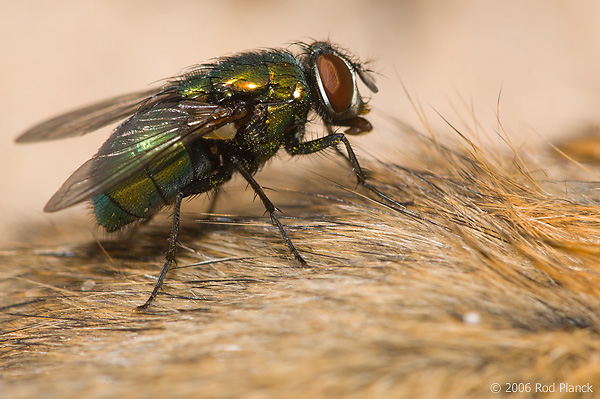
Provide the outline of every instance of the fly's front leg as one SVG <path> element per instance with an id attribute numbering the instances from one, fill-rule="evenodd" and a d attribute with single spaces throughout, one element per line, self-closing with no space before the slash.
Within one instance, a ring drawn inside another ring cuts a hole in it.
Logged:
<path id="1" fill-rule="evenodd" d="M 286 145 L 286 151 L 292 155 L 299 155 L 310 154 L 321 151 L 330 147 L 335 146 L 341 142 L 345 145 L 348 154 L 348 158 L 359 183 L 363 185 L 368 185 L 364 172 L 360 166 L 352 148 L 347 138 L 341 133 L 333 133 L 317 139 L 305 142 L 297 142 Z"/>
<path id="2" fill-rule="evenodd" d="M 349 141 L 343 133 L 334 133 L 330 125 L 326 125 L 330 135 L 306 142 L 293 142 L 286 145 L 286 151 L 292 155 L 296 155 L 309 154 L 320 151 L 332 146 L 335 146 L 341 142 L 345 145 L 347 152 L 347 158 L 357 178 L 359 184 L 377 195 L 386 201 L 400 207 L 412 204 L 412 201 L 406 202 L 399 202 L 389 197 L 367 182 L 366 176 L 361 167 L 358 161 Z"/>
<path id="3" fill-rule="evenodd" d="M 269 199 L 264 192 L 262 188 L 256 181 L 251 174 L 237 157 L 231 155 L 230 161 L 245 179 L 259 197 L 264 205 L 266 210 L 270 215 L 273 224 L 277 226 L 286 244 L 296 259 L 302 266 L 306 266 L 306 261 L 301 256 L 295 247 L 277 216 L 276 212 L 278 210 Z"/>

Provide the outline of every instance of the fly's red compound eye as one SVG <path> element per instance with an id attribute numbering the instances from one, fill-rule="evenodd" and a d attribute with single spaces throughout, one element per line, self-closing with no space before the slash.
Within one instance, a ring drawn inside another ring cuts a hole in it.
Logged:
<path id="1" fill-rule="evenodd" d="M 325 93 L 333 110 L 338 113 L 344 111 L 351 106 L 354 95 L 355 84 L 353 76 L 346 63 L 339 57 L 335 55 L 326 53 L 318 56 L 317 61 L 318 73 Z"/>

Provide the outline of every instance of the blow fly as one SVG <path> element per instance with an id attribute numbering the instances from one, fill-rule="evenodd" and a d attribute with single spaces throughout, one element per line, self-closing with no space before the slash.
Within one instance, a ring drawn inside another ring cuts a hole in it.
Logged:
<path id="1" fill-rule="evenodd" d="M 282 147 L 291 155 L 312 154 L 343 142 L 347 157 L 360 184 L 381 196 L 386 197 L 368 183 L 345 134 L 334 131 L 334 126 L 346 127 L 345 133 L 352 135 L 370 131 L 372 125 L 361 116 L 369 111 L 356 86 L 359 78 L 374 94 L 377 89 L 367 69 L 348 53 L 326 41 L 317 41 L 310 44 L 298 43 L 301 52 L 296 55 L 286 49 L 268 49 L 234 54 L 194 66 L 167 80 L 158 88 L 112 98 L 62 115 L 35 126 L 20 136 L 16 142 L 23 143 L 59 139 L 87 134 L 109 124 L 124 119 L 94 156 L 74 172 L 47 203 L 43 211 L 55 212 L 87 200 L 92 202 L 97 223 L 110 232 L 119 230 L 132 223 L 150 219 L 164 206 L 174 206 L 172 226 L 164 265 L 150 297 L 140 308 L 147 308 L 157 295 L 175 257 L 181 205 L 183 198 L 217 189 L 237 172 L 245 179 L 260 199 L 293 255 L 301 265 L 306 263 L 290 239 L 277 215 L 277 210 L 253 176 Z M 310 112 L 314 112 L 323 122 L 328 132 L 326 136 L 308 141 L 303 140 Z"/>

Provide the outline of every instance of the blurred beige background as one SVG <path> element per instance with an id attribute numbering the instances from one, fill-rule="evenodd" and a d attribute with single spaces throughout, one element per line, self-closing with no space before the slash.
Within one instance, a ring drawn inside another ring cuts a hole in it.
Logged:
<path id="1" fill-rule="evenodd" d="M 393 116 L 409 123 L 418 123 L 402 85 L 421 102 L 436 126 L 441 123 L 432 110 L 438 111 L 452 121 L 471 118 L 471 103 L 486 132 L 494 134 L 497 99 L 501 91 L 500 110 L 502 122 L 518 145 L 529 140 L 552 139 L 599 121 L 600 111 L 600 2 L 596 1 L 455 1 L 359 1 L 355 0 L 251 1 L 84 1 L 5 1 L 0 1 L 0 80 L 2 88 L 0 130 L 0 163 L 2 191 L 0 198 L 0 244 L 12 245 L 11 240 L 31 222 L 59 223 L 61 218 L 85 213 L 85 206 L 52 215 L 42 214 L 43 205 L 69 175 L 94 153 L 110 132 L 109 128 L 81 139 L 17 146 L 12 140 L 28 127 L 47 118 L 103 98 L 140 89 L 187 66 L 215 56 L 260 47 L 282 47 L 291 41 L 329 38 L 363 58 L 374 60 L 373 68 L 383 75 L 377 79 L 381 92 L 372 98 L 375 122 Z M 377 129 L 371 135 L 352 139 L 359 146 L 377 135 Z"/>

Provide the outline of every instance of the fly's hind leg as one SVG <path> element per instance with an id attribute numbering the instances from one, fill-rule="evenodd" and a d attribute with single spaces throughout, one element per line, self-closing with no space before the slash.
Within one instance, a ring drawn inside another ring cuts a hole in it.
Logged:
<path id="1" fill-rule="evenodd" d="M 146 309 L 156 297 L 163 283 L 167 273 L 171 265 L 175 260 L 176 252 L 177 237 L 179 229 L 181 203 L 184 195 L 181 191 L 176 197 L 174 206 L 171 232 L 169 238 L 169 244 L 167 253 L 165 258 L 165 262 L 155 286 L 148 300 L 142 305 L 138 306 L 139 309 Z"/>
<path id="2" fill-rule="evenodd" d="M 167 253 L 165 258 L 165 262 L 154 288 L 148 300 L 142 305 L 138 306 L 139 309 L 146 309 L 153 301 L 157 295 L 173 262 L 176 262 L 177 237 L 179 231 L 180 211 L 182 199 L 191 195 L 199 194 L 207 191 L 220 185 L 231 178 L 232 171 L 224 169 L 219 170 L 207 179 L 197 181 L 185 187 L 182 191 L 178 193 L 175 199 L 171 232 L 169 238 L 169 244 Z"/>
<path id="3" fill-rule="evenodd" d="M 278 210 L 269 199 L 260 185 L 254 179 L 251 174 L 237 157 L 234 156 L 230 157 L 230 161 L 254 190 L 261 200 L 266 210 L 270 215 L 273 224 L 277 226 L 286 244 L 296 259 L 302 266 L 306 266 L 306 262 L 302 257 L 297 250 L 288 235 L 280 221 L 276 213 Z"/>

